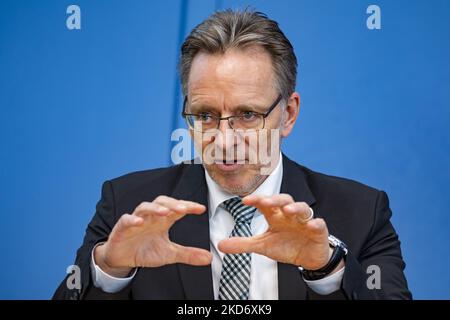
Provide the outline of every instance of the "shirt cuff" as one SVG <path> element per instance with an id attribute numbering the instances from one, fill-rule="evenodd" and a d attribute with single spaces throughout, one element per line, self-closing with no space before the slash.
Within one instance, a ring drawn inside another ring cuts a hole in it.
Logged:
<path id="1" fill-rule="evenodd" d="M 308 286 L 315 292 L 321 295 L 327 295 L 332 293 L 338 290 L 341 286 L 342 281 L 345 269 L 345 265 L 343 268 L 336 272 L 324 278 L 317 280 L 312 280 L 314 281 L 303 279 Z"/>
<path id="2" fill-rule="evenodd" d="M 108 293 L 117 293 L 128 285 L 132 280 L 136 274 L 138 268 L 135 268 L 131 276 L 124 278 L 120 278 L 114 277 L 108 274 L 101 269 L 95 262 L 94 255 L 94 251 L 97 246 L 104 243 L 102 242 L 96 245 L 93 249 L 91 253 L 91 274 L 93 281 L 94 286 Z"/>

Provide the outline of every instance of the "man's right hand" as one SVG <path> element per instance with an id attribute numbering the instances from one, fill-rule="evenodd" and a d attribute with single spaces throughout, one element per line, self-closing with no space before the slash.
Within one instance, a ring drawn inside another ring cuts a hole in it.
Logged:
<path id="1" fill-rule="evenodd" d="M 152 202 L 143 202 L 137 207 L 132 214 L 123 214 L 114 227 L 107 241 L 95 248 L 94 257 L 96 264 L 106 273 L 115 277 L 126 277 L 135 267 L 156 267 L 176 263 L 181 263 L 200 266 L 210 264 L 212 259 L 211 253 L 204 249 L 182 246 L 170 241 L 168 231 L 173 224 L 187 214 L 202 214 L 207 209 L 203 205 L 190 201 L 178 200 L 165 196 L 159 196 Z"/>

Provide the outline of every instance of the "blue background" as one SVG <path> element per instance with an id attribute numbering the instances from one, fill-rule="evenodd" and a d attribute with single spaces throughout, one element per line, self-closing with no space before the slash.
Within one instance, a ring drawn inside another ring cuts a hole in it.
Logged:
<path id="1" fill-rule="evenodd" d="M 216 9 L 244 7 L 250 5 L 277 20 L 294 45 L 299 62 L 298 90 L 302 97 L 300 118 L 292 135 L 285 141 L 284 150 L 293 159 L 317 171 L 354 179 L 386 191 L 390 197 L 394 223 L 401 239 L 409 284 L 415 298 L 450 298 L 449 246 L 450 118 L 450 0 L 419 1 L 332 1 L 209 1 L 205 0 L 175 1 L 14 1 L 0 1 L 0 263 L 0 298 L 48 299 L 63 278 L 81 242 L 86 225 L 93 215 L 103 181 L 131 171 L 170 165 L 170 134 L 175 127 L 184 126 L 179 114 L 180 98 L 176 67 L 179 44 L 189 30 Z M 369 4 L 379 4 L 382 14 L 382 30 L 368 30 L 366 9 Z M 73 3 L 81 7 L 81 30 L 67 30 L 66 25 L 66 8 Z"/>

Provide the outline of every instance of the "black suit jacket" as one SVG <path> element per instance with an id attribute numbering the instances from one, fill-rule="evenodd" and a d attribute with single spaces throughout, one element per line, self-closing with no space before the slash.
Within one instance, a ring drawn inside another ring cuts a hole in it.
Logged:
<path id="1" fill-rule="evenodd" d="M 358 299 L 406 299 L 411 298 L 403 272 L 405 265 L 402 259 L 399 239 L 390 221 L 391 214 L 386 193 L 350 180 L 329 176 L 314 172 L 290 160 L 283 154 L 283 175 L 281 192 L 290 194 L 296 201 L 303 201 L 313 208 L 316 217 L 322 217 L 326 222 L 330 233 L 345 242 L 349 248 L 349 252 L 345 259 L 346 266 L 341 289 L 328 296 L 320 296 L 308 288 L 296 266 L 278 262 L 278 275 L 279 299 L 325 299 L 329 298 Z M 210 266 L 199 267 L 182 264 L 176 264 L 153 268 L 140 268 L 132 282 L 126 288 L 115 294 L 108 294 L 93 286 L 90 268 L 91 252 L 96 243 L 106 240 L 114 225 L 122 214 L 133 212 L 137 205 L 144 201 L 152 201 L 159 195 L 167 195 L 175 198 L 194 201 L 207 206 L 207 188 L 202 165 L 181 164 L 172 167 L 133 173 L 105 182 L 102 189 L 102 196 L 96 207 L 96 213 L 87 228 L 83 244 L 77 252 L 76 263 L 81 269 L 82 290 L 67 289 L 65 279 L 54 293 L 54 299 L 213 299 L 212 271 Z M 171 240 L 182 245 L 210 249 L 209 224 L 208 213 L 200 215 L 188 215 L 174 224 L 168 233 Z M 381 289 L 369 289 L 367 285 L 368 274 L 366 269 L 370 265 L 378 265 L 381 271 Z M 265 281 L 262 274 L 256 281 Z"/>

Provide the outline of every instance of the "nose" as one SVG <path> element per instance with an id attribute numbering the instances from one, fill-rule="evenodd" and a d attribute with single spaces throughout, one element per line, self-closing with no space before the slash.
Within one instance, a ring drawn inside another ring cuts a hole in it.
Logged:
<path id="1" fill-rule="evenodd" d="M 234 147 L 236 143 L 235 142 L 234 131 L 229 125 L 228 120 L 221 120 L 217 131 L 214 137 L 214 142 L 217 148 L 225 153 L 229 149 Z"/>
<path id="2" fill-rule="evenodd" d="M 222 151 L 222 154 L 226 156 L 234 154 L 234 152 L 237 147 L 241 142 L 240 136 L 231 128 L 227 120 L 221 120 L 217 131 L 214 137 L 214 143 L 217 151 Z"/>

